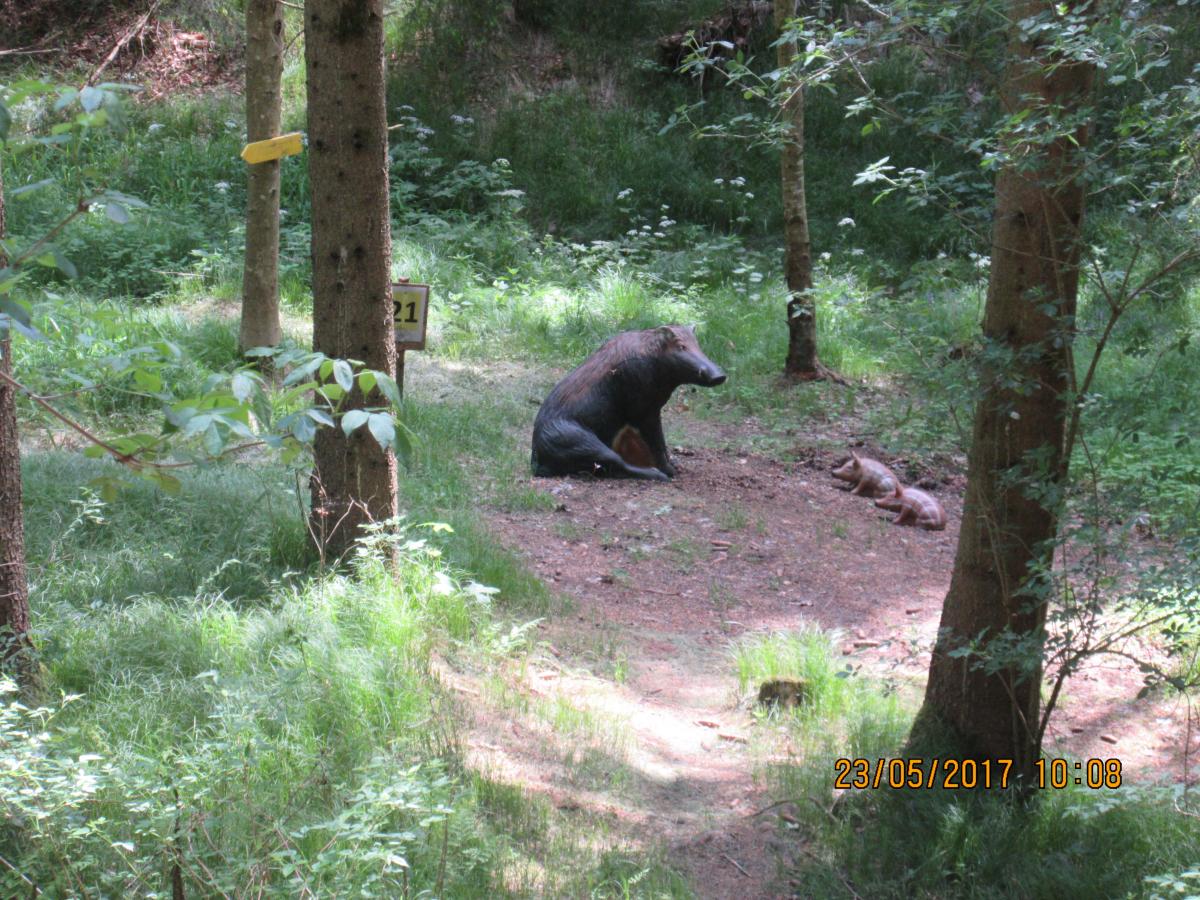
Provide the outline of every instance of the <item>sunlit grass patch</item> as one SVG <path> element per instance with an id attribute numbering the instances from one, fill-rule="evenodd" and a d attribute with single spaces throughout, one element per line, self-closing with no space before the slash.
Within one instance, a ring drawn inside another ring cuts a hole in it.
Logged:
<path id="1" fill-rule="evenodd" d="M 482 654 L 495 648 L 490 593 L 453 580 L 417 528 L 392 541 L 399 556 L 359 555 L 352 573 L 271 590 L 268 602 L 246 608 L 214 594 L 169 599 L 144 596 L 125 603 L 87 606 L 41 597 L 35 605 L 46 688 L 75 697 L 60 710 L 46 711 L 43 769 L 88 753 L 88 780 L 31 779 L 32 759 L 0 769 L 0 778 L 25 787 L 20 809 L 38 813 L 37 826 L 0 832 L 1 852 L 47 891 L 79 882 L 121 894 L 158 871 L 172 833 L 185 836 L 185 882 L 197 890 L 235 890 L 255 879 L 278 890 L 358 891 L 373 883 L 400 892 L 403 879 L 467 897 L 489 893 L 502 838 L 480 829 L 471 784 L 451 776 L 458 750 L 453 722 L 436 713 L 436 690 L 427 675 L 429 653 L 442 641 L 473 642 Z M 407 867 L 384 866 L 388 856 L 405 856 Z M 4 733 L 0 745 L 9 758 L 15 747 Z M 23 728 L 21 713 L 7 727 Z"/>

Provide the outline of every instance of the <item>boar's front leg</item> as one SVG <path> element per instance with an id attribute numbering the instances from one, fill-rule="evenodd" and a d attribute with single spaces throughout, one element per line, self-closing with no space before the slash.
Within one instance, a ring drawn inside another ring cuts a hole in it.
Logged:
<path id="1" fill-rule="evenodd" d="M 671 460 L 665 442 L 660 412 L 656 412 L 647 416 L 640 429 L 642 435 L 653 455 L 657 468 L 671 477 L 677 476 L 677 469 Z"/>

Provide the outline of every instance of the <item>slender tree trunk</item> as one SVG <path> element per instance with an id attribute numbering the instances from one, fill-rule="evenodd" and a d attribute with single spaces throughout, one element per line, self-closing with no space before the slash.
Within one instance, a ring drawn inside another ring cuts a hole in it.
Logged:
<path id="1" fill-rule="evenodd" d="M 30 627 L 28 588 L 25 559 L 21 475 L 15 389 L 0 381 L 0 671 L 12 674 L 26 689 L 31 686 L 34 671 L 28 634 Z M 0 371 L 11 375 L 11 341 L 8 331 L 0 332 Z M 6 228 L 2 170 L 0 170 L 0 240 L 6 236 Z M 7 266 L 8 260 L 0 249 L 0 268 Z"/>
<path id="2" fill-rule="evenodd" d="M 786 130 L 781 156 L 781 183 L 785 230 L 785 279 L 788 292 L 787 315 L 789 338 L 784 375 L 794 379 L 814 379 L 824 377 L 824 371 L 817 358 L 816 314 L 813 293 L 813 270 L 806 202 L 804 158 L 804 95 L 802 86 L 794 84 L 783 107 L 782 114 Z M 774 13 L 777 29 L 781 34 L 787 22 L 796 15 L 796 0 L 775 0 Z M 795 42 L 780 42 L 777 48 L 778 67 L 783 70 L 791 66 L 797 54 Z"/>
<path id="3" fill-rule="evenodd" d="M 1059 498 L 1068 469 L 1062 448 L 1072 389 L 1071 358 L 1085 192 L 1081 173 L 1088 132 L 1084 124 L 1069 139 L 1019 144 L 997 178 L 990 281 L 983 328 L 986 340 L 1008 361 L 985 373 L 985 388 L 976 411 L 962 528 L 923 705 L 913 737 L 929 731 L 951 736 L 964 754 L 979 759 L 1013 759 L 1012 775 L 1030 776 L 1040 751 L 1039 723 L 1042 661 L 1048 592 L 1036 576 L 1050 569 L 1061 504 Z M 1061 122 L 1082 111 L 1090 97 L 1094 71 L 1090 64 L 1050 59 L 1047 50 L 1013 37 L 1005 94 L 1009 111 L 1031 110 L 1030 122 L 1056 108 Z M 969 657 L 950 655 L 982 634 L 984 653 L 997 651 L 996 637 L 1021 641 L 1020 658 L 997 656 L 998 670 L 988 673 Z M 1013 22 L 1051 11 L 1051 3 L 1023 0 L 1012 5 Z"/>
<path id="4" fill-rule="evenodd" d="M 281 339 L 278 276 L 280 160 L 248 165 L 246 238 L 243 283 L 243 300 L 238 349 L 244 352 L 257 346 L 276 346 Z M 247 36 L 245 93 L 248 141 L 254 142 L 278 136 L 281 126 L 281 80 L 283 64 L 283 6 L 278 0 L 246 0 L 246 32 Z"/>
<path id="5" fill-rule="evenodd" d="M 333 357 L 357 359 L 368 367 L 395 375 L 396 361 L 390 291 L 390 229 L 383 40 L 382 0 L 308 0 L 306 7 L 306 51 L 310 182 L 312 193 L 312 240 L 314 295 L 314 349 Z M 339 554 L 353 542 L 362 523 L 389 518 L 397 513 L 397 474 L 395 457 L 377 443 L 364 427 L 347 436 L 338 428 L 320 428 L 315 445 L 316 468 L 312 480 L 312 529 L 330 553 Z M 376 390 L 365 398 L 356 387 L 345 403 L 345 409 L 385 404 Z"/>

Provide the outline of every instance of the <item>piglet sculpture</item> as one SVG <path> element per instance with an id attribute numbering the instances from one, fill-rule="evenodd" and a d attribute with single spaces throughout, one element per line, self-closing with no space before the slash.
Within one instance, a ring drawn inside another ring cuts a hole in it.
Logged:
<path id="1" fill-rule="evenodd" d="M 892 524 L 910 525 L 930 530 L 943 530 L 947 522 L 945 511 L 939 501 L 931 495 L 917 488 L 897 486 L 893 494 L 875 500 L 875 506 L 899 513 Z"/>
<path id="2" fill-rule="evenodd" d="M 850 493 L 872 497 L 881 497 L 893 494 L 900 485 L 899 480 L 887 466 L 871 458 L 859 456 L 852 452 L 849 460 L 841 466 L 833 470 L 832 475 L 836 478 L 852 483 L 853 487 Z"/>

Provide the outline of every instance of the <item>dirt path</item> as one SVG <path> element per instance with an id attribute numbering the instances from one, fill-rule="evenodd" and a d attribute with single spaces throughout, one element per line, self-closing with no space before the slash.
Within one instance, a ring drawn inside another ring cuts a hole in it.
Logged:
<path id="1" fill-rule="evenodd" d="M 459 683 L 461 689 L 486 696 L 468 739 L 473 766 L 545 795 L 560 809 L 602 824 L 613 846 L 666 847 L 668 863 L 684 872 L 701 898 L 787 896 L 787 885 L 777 880 L 779 856 L 790 846 L 775 839 L 776 819 L 752 814 L 774 801 L 756 781 L 750 697 L 739 694 L 729 649 L 742 635 L 792 629 L 808 623 L 839 630 L 846 658 L 868 674 L 887 675 L 920 691 L 951 572 L 961 514 L 962 473 L 921 485 L 932 489 L 948 510 L 949 526 L 937 534 L 889 525 L 887 513 L 841 489 L 828 473 L 837 453 L 803 449 L 791 463 L 736 452 L 740 431 L 697 422 L 675 409 L 670 416 L 685 447 L 675 453 L 681 475 L 670 484 L 586 479 L 530 479 L 534 488 L 552 495 L 555 511 L 485 512 L 496 538 L 524 557 L 544 581 L 571 601 L 570 613 L 550 618 L 538 631 L 547 648 L 491 685 Z M 1077 756 L 1121 757 L 1130 775 L 1180 777 L 1185 709 L 1134 700 L 1140 678 L 1127 666 L 1092 669 L 1075 680 L 1053 724 L 1048 750 L 1068 750 Z"/>

